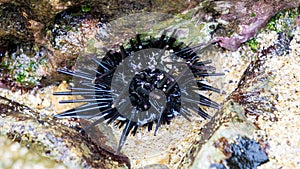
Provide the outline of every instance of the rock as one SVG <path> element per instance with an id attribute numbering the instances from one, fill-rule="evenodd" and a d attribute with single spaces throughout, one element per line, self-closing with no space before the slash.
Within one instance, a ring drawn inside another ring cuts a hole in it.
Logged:
<path id="1" fill-rule="evenodd" d="M 226 165 L 230 168 L 235 169 L 241 169 L 256 168 L 260 165 L 268 161 L 268 157 L 266 153 L 262 148 L 260 144 L 255 140 L 250 140 L 249 138 L 245 137 L 238 137 L 238 138 L 235 143 L 228 144 L 227 140 L 222 139 L 222 143 L 224 140 L 226 146 L 222 147 L 221 151 L 226 152 L 224 153 L 228 154 L 228 152 L 230 157 L 225 160 L 224 162 L 225 164 L 212 164 L 211 163 L 210 168 L 218 168 L 216 169 L 226 168 L 225 165 Z M 215 144 L 219 144 L 221 143 L 217 143 Z"/>
<path id="2" fill-rule="evenodd" d="M 5 3 L 0 5 L 0 47 L 1 45 L 0 54 L 0 60 L 1 62 L 1 57 L 5 54 L 7 50 L 11 52 L 15 51 L 18 45 L 22 44 L 23 43 L 27 45 L 31 45 L 34 39 L 33 40 L 33 35 L 29 28 L 30 24 L 27 19 L 27 17 L 30 17 L 31 13 L 30 9 L 26 7 L 19 6 L 13 4 Z"/>
<path id="3" fill-rule="evenodd" d="M 2 159 L 6 159 L 5 160 L 1 160 L 0 163 L 1 168 L 24 168 L 24 166 L 31 168 L 38 168 L 42 169 L 53 168 L 65 169 L 68 168 L 64 165 L 48 158 L 40 156 L 34 152 L 30 151 L 27 147 L 23 146 L 19 143 L 15 141 L 15 142 L 10 139 L 6 136 L 1 135 L 0 138 L 0 147 L 1 147 L 0 151 L 2 155 Z"/>
<path id="4" fill-rule="evenodd" d="M 4 98 L 0 96 L 0 127 L 3 134 L 27 147 L 41 155 L 55 160 L 62 161 L 63 164 L 69 168 L 101 168 L 112 167 L 117 168 L 117 166 L 130 168 L 130 164 L 127 157 L 120 155 L 116 155 L 108 150 L 109 149 L 95 145 L 91 139 L 84 133 L 79 132 L 80 128 L 76 124 L 72 127 L 61 124 L 56 120 L 43 117 L 29 108 Z M 100 130 L 97 134 L 101 135 Z"/>
<path id="5" fill-rule="evenodd" d="M 288 0 L 284 1 L 269 1 L 261 0 L 243 1 L 230 0 L 226 1 L 204 1 L 200 9 L 204 9 L 204 14 L 197 14 L 200 16 L 199 20 L 206 22 L 211 18 L 221 24 L 218 26 L 221 30 L 217 29 L 215 34 L 213 36 L 213 42 L 218 42 L 220 46 L 232 51 L 236 51 L 241 45 L 243 43 L 247 41 L 258 33 L 260 29 L 264 27 L 268 22 L 277 12 L 281 10 L 288 9 L 296 7 L 300 5 L 300 1 L 292 1 Z"/>
<path id="6" fill-rule="evenodd" d="M 236 89 L 230 95 L 223 104 L 223 108 L 215 114 L 211 121 L 204 126 L 201 134 L 201 139 L 195 143 L 180 166 L 186 168 L 208 168 L 212 165 L 217 168 L 222 168 L 224 165 L 214 164 L 227 159 L 225 151 L 230 154 L 230 150 L 223 149 L 222 151 L 217 150 L 213 145 L 220 140 L 225 139 L 232 143 L 237 137 L 246 136 L 255 140 L 260 143 L 260 147 L 269 155 L 269 162 L 259 166 L 258 168 L 269 168 L 283 166 L 298 167 L 299 161 L 291 156 L 298 156 L 298 135 L 296 130 L 299 130 L 299 126 L 294 125 L 299 121 L 299 117 L 297 113 L 299 96 L 295 93 L 299 87 L 299 77 L 294 75 L 299 71 L 299 66 L 295 66 L 298 62 L 299 42 L 295 43 L 299 37 L 299 29 L 295 23 L 294 25 L 282 30 L 273 37 L 271 41 L 266 38 L 269 34 L 270 30 L 267 29 L 259 34 L 257 38 L 258 44 L 262 44 L 262 48 L 258 48 L 257 58 L 252 61 L 244 72 Z M 290 14 L 294 13 L 295 9 L 286 11 L 283 15 L 282 24 L 289 22 Z M 282 143 L 287 143 L 278 148 L 277 146 Z M 283 154 L 294 154 L 287 156 L 283 156 Z M 287 133 L 294 133 L 287 137 Z M 286 37 L 287 34 L 292 36 L 289 38 Z M 292 135 L 297 136 L 292 139 Z M 296 19 L 292 16 L 292 20 Z M 283 133 L 284 136 L 279 136 Z M 255 159 L 251 162 L 254 163 Z"/>

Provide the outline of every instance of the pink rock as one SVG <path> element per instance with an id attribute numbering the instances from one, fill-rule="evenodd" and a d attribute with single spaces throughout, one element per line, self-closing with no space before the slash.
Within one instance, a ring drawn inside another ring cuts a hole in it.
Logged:
<path id="1" fill-rule="evenodd" d="M 236 51 L 240 46 L 240 45 L 256 35 L 259 30 L 266 25 L 271 17 L 275 15 L 278 11 L 299 6 L 300 2 L 299 0 L 294 1 L 290 0 L 273 1 L 263 0 L 256 1 L 252 0 L 228 0 L 223 3 L 229 3 L 228 7 L 229 13 L 222 14 L 219 18 L 229 23 L 228 25 L 235 25 L 237 31 L 233 36 L 229 37 L 215 37 L 213 42 L 218 42 L 220 46 L 232 51 Z"/>

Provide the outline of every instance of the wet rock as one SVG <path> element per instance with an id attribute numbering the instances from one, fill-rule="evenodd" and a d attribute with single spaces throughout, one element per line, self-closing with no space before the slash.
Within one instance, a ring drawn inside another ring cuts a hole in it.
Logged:
<path id="1" fill-rule="evenodd" d="M 263 150 L 262 150 L 261 146 L 256 140 L 252 140 L 246 137 L 238 137 L 238 139 L 234 142 L 236 143 L 232 143 L 227 147 L 225 146 L 226 151 L 230 154 L 228 159 L 225 160 L 224 164 L 213 164 L 209 167 L 218 169 L 227 168 L 224 166 L 227 166 L 232 169 L 255 169 L 260 165 L 268 161 L 268 157 L 265 151 Z"/>
<path id="2" fill-rule="evenodd" d="M 294 125 L 299 119 L 297 112 L 299 95 L 295 93 L 294 88 L 298 91 L 299 76 L 295 74 L 299 71 L 298 61 L 299 62 L 299 27 L 295 24 L 287 28 L 280 31 L 282 33 L 276 33 L 276 30 L 261 32 L 256 39 L 258 43 L 258 48 L 256 56 L 244 72 L 237 87 L 223 103 L 223 107 L 203 128 L 200 134 L 202 138 L 193 145 L 195 145 L 189 152 L 187 156 L 181 163 L 180 167 L 203 168 L 209 168 L 209 166 L 217 168 L 224 168 L 223 164 L 214 164 L 228 158 L 231 154 L 232 148 L 229 143 L 236 139 L 239 136 L 246 136 L 259 142 L 262 148 L 269 156 L 269 162 L 262 164 L 259 168 L 269 168 L 283 166 L 298 167 L 299 162 L 292 157 L 298 155 L 297 151 L 299 150 L 297 138 L 291 139 L 291 134 L 295 136 L 296 130 L 300 129 L 298 125 Z M 220 150 L 213 146 L 217 142 L 222 149 Z M 230 168 L 238 167 L 239 165 L 235 164 L 230 161 L 232 165 Z M 289 13 L 295 10 L 285 11 L 284 17 Z M 286 147 L 278 149 L 278 145 L 282 143 L 287 143 L 280 145 Z M 272 38 L 268 37 L 270 32 L 275 34 Z M 221 144 L 219 140 L 230 140 L 228 141 Z M 254 150 L 259 148 L 252 147 Z M 290 35 L 288 32 L 294 32 Z M 280 137 L 283 132 L 284 136 Z"/>
<path id="3" fill-rule="evenodd" d="M 149 165 L 139 168 L 140 169 L 169 169 L 166 165 L 160 164 L 152 164 L 154 165 Z"/>
<path id="4" fill-rule="evenodd" d="M 189 3 L 181 1 L 147 1 L 149 0 L 137 1 L 133 0 L 129 1 L 122 1 L 124 0 L 111 1 L 113 0 L 105 1 L 94 0 L 92 1 L 78 3 L 59 13 L 55 15 L 54 23 L 48 27 L 52 33 L 51 43 L 56 50 L 62 51 L 62 53 L 67 53 L 74 54 L 73 57 L 80 52 L 86 47 L 87 40 L 92 39 L 95 32 L 99 32 L 99 29 L 105 29 L 106 26 L 105 23 L 127 16 L 131 14 L 139 13 L 148 14 L 145 12 L 156 12 L 169 14 L 177 13 L 187 9 L 188 8 L 194 6 L 198 3 L 198 0 L 194 0 L 189 2 Z"/>
<path id="5" fill-rule="evenodd" d="M 71 7 L 59 13 L 55 16 L 55 20 L 53 24 L 49 26 L 52 33 L 51 36 L 51 43 L 54 48 L 57 52 L 58 57 L 57 58 L 61 57 L 60 60 L 70 59 L 78 57 L 78 54 L 82 52 L 86 46 L 94 40 L 94 38 L 99 39 L 94 36 L 99 36 L 99 32 L 104 32 L 107 26 L 106 23 L 125 16 L 136 13 L 143 13 L 144 11 L 155 12 L 157 11 L 162 13 L 167 12 L 172 13 L 181 11 L 188 8 L 189 4 L 184 3 L 181 1 L 176 2 L 170 1 L 169 3 L 164 1 L 124 1 L 120 0 L 116 1 L 102 1 L 92 0 L 94 1 L 80 3 L 80 4 Z M 58 58 L 58 65 L 60 63 Z"/>
<path id="6" fill-rule="evenodd" d="M 39 169 L 54 168 L 64 169 L 68 168 L 64 165 L 54 160 L 51 160 L 48 158 L 40 156 L 34 152 L 30 151 L 29 149 L 17 142 L 15 142 L 11 140 L 6 136 L 0 135 L 0 147 L 1 147 L 0 151 L 2 159 L 6 159 L 5 160 L 1 160 L 0 163 L 1 168 L 5 169 L 14 168 L 24 168 L 24 166 L 31 168 L 41 168 Z"/>
<path id="7" fill-rule="evenodd" d="M 40 86 L 40 82 L 42 78 L 46 77 L 49 73 L 49 68 L 50 64 L 47 64 L 48 56 L 48 51 L 45 47 L 33 46 L 29 48 L 23 47 L 16 47 L 16 51 L 10 53 L 6 52 L 2 57 L 0 65 L 1 70 L 0 75 L 0 81 L 3 87 L 9 88 L 12 90 L 19 88 L 27 89 L 31 89 L 37 86 Z"/>
<path id="8" fill-rule="evenodd" d="M 59 52 L 67 56 L 60 59 L 64 60 L 69 57 L 77 57 L 80 52 L 85 48 L 87 40 L 95 35 L 95 33 L 101 25 L 104 15 L 102 14 L 92 15 L 89 7 L 76 6 L 68 9 L 56 15 L 55 21 L 54 23 L 52 31 L 51 29 L 52 34 L 52 38 L 51 42 L 55 50 L 59 50 Z"/>
<path id="9" fill-rule="evenodd" d="M 29 45 L 31 45 L 33 41 L 33 36 L 32 32 L 30 32 L 29 28 L 30 24 L 27 19 L 27 17 L 31 15 L 31 12 L 29 8 L 21 6 L 13 5 L 15 4 L 3 3 L 5 4 L 0 4 L 0 45 L 1 47 L 0 52 L 0 56 L 5 54 L 7 50 L 11 52 L 16 50 L 17 46 L 23 43 Z"/>
<path id="10" fill-rule="evenodd" d="M 20 104 L 1 97 L 0 98 L 0 123 L 1 133 L 29 148 L 39 154 L 46 157 L 60 161 L 69 168 L 117 168 L 119 167 L 130 168 L 130 164 L 127 158 L 121 155 L 116 155 L 105 148 L 97 145 L 84 133 L 79 133 L 80 127 L 76 122 L 71 126 L 64 125 L 55 120 L 48 117 L 42 117 L 36 112 L 27 107 Z M 101 134 L 100 130 L 97 134 Z"/>
<path id="11" fill-rule="evenodd" d="M 261 0 L 243 1 L 229 0 L 227 1 L 204 1 L 200 9 L 204 9 L 204 14 L 200 13 L 196 14 L 199 16 L 199 21 L 210 22 L 214 20 L 221 24 L 217 28 L 213 36 L 214 42 L 218 42 L 220 46 L 232 51 L 236 51 L 241 45 L 243 43 L 247 41 L 258 33 L 261 28 L 265 26 L 268 22 L 278 11 L 291 8 L 296 7 L 300 5 L 300 1 L 292 1 L 288 0 L 284 1 L 267 1 Z"/>
<path id="12" fill-rule="evenodd" d="M 138 0 L 140 1 L 134 0 L 109 0 L 105 1 L 97 0 L 93 0 L 91 1 L 87 1 L 81 4 L 87 4 L 91 7 L 91 11 L 94 12 L 98 12 L 105 13 L 109 18 L 113 18 L 114 19 L 138 12 L 157 12 L 166 13 L 177 14 L 193 7 L 194 7 L 199 4 L 200 1 L 198 0 L 183 1 L 179 0 L 154 0 L 156 1 L 150 0 Z"/>
<path id="13" fill-rule="evenodd" d="M 266 153 L 261 148 L 260 144 L 254 140 L 250 140 L 249 138 L 245 138 L 242 137 L 238 138 L 235 144 L 231 144 L 230 147 L 232 154 L 230 158 L 226 160 L 227 163 L 230 168 L 238 168 L 243 169 L 252 168 L 252 169 L 256 168 L 263 163 L 267 162 L 268 161 L 268 157 Z"/>
<path id="14" fill-rule="evenodd" d="M 48 70 L 51 65 L 47 65 L 48 57 L 48 50 L 45 44 L 43 45 L 42 35 L 43 25 L 39 22 L 44 19 L 39 20 L 35 12 L 28 3 L 21 1 L 19 2 L 1 2 L 0 5 L 0 68 L 0 75 L 1 87 L 11 88 L 13 91 L 17 88 L 30 89 L 40 85 L 40 80 L 48 74 Z M 48 15 L 50 19 L 52 17 Z"/>

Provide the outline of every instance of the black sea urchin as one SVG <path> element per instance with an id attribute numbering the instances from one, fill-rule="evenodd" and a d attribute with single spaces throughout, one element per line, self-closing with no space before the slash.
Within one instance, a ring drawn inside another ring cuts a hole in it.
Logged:
<path id="1" fill-rule="evenodd" d="M 220 90 L 211 86 L 204 84 L 202 80 L 207 76 L 219 76 L 223 73 L 213 73 L 216 69 L 209 65 L 212 61 L 201 61 L 198 55 L 194 51 L 204 47 L 200 44 L 192 47 L 177 41 L 176 38 L 165 36 L 166 31 L 159 38 L 149 37 L 142 37 L 138 34 L 135 38 L 130 40 L 127 46 L 120 46 L 120 51 L 106 51 L 106 55 L 100 60 L 95 57 L 90 57 L 91 60 L 99 66 L 94 70 L 86 68 L 79 70 L 71 71 L 64 69 L 59 69 L 58 72 L 71 75 L 80 79 L 76 85 L 67 92 L 56 92 L 55 95 L 81 95 L 85 97 L 84 99 L 59 101 L 62 103 L 71 103 L 86 102 L 86 103 L 74 109 L 69 110 L 55 116 L 56 118 L 71 117 L 90 119 L 94 118 L 96 119 L 88 128 L 96 125 L 102 122 L 109 124 L 114 121 L 121 127 L 125 125 L 119 144 L 118 153 L 123 145 L 130 131 L 135 135 L 139 126 L 147 126 L 149 131 L 152 130 L 153 124 L 156 123 L 154 135 L 161 124 L 169 124 L 172 118 L 180 114 L 188 120 L 192 112 L 196 112 L 205 119 L 210 118 L 208 114 L 201 109 L 201 106 L 206 106 L 218 109 L 219 105 L 198 92 L 208 90 L 220 93 Z"/>

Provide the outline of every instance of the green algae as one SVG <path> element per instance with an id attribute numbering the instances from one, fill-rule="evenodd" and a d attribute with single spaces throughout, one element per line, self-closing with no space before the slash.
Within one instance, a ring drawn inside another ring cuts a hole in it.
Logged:
<path id="1" fill-rule="evenodd" d="M 42 70 L 45 70 L 47 67 L 47 55 L 42 47 L 41 49 L 37 49 L 40 51 L 32 51 L 32 53 L 27 55 L 22 51 L 16 51 L 14 54 L 13 52 L 10 56 L 7 52 L 3 57 L 0 66 L 7 74 L 10 74 L 13 80 L 23 86 L 28 88 L 33 87 L 39 84 L 44 75 Z"/>
<path id="2" fill-rule="evenodd" d="M 247 43 L 253 52 L 256 52 L 258 49 L 258 43 L 256 39 L 254 38 L 253 38 L 249 40 L 248 39 Z"/>
<path id="3" fill-rule="evenodd" d="M 299 12 L 298 8 L 294 9 L 291 9 L 283 11 L 278 12 L 277 14 L 270 19 L 266 27 L 266 30 L 273 31 L 274 31 L 278 33 L 285 32 L 289 32 L 287 33 L 291 34 L 291 26 L 295 24 L 296 20 L 299 16 Z"/>

